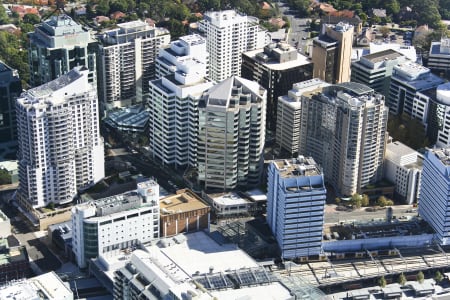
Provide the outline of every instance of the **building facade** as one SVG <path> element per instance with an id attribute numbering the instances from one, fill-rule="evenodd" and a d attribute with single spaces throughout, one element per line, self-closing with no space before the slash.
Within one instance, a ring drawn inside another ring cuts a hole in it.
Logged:
<path id="1" fill-rule="evenodd" d="M 210 66 L 209 70 L 210 78 L 215 81 L 221 81 L 234 75 L 241 76 L 242 52 L 263 48 L 267 43 L 266 32 L 261 29 L 257 18 L 240 14 L 234 10 L 227 10 L 221 11 L 205 12 L 203 20 L 199 22 L 199 31 L 206 36 L 207 48 L 210 58 L 209 64 Z"/>
<path id="2" fill-rule="evenodd" d="M 432 42 L 430 47 L 427 66 L 429 69 L 438 74 L 442 74 L 448 78 L 450 78 L 450 38 L 441 38 L 440 42 Z"/>
<path id="3" fill-rule="evenodd" d="M 152 180 L 138 183 L 137 190 L 91 202 L 81 204 L 72 208 L 72 245 L 77 264 L 81 268 L 86 268 L 89 259 L 108 252 L 136 247 L 141 243 L 148 242 L 159 238 L 159 185 Z"/>
<path id="4" fill-rule="evenodd" d="M 450 218 L 447 216 L 450 209 L 449 201 L 450 189 L 450 148 L 428 150 L 425 155 L 422 174 L 421 183 L 419 214 L 424 220 L 428 222 L 435 231 L 436 240 L 441 244 L 445 245 L 450 244 Z"/>
<path id="5" fill-rule="evenodd" d="M 292 259 L 302 257 L 316 256 L 320 254 L 322 242 L 324 218 L 324 207 L 326 199 L 326 191 L 324 177 L 320 168 L 311 157 L 300 157 L 287 160 L 275 160 L 270 163 L 268 171 L 268 180 L 267 184 L 268 190 L 267 215 L 267 221 L 277 241 L 281 251 L 281 257 L 284 259 Z"/>
<path id="6" fill-rule="evenodd" d="M 38 87 L 29 90 L 21 95 L 16 105 L 19 150 L 18 154 L 19 164 L 19 186 L 17 195 L 20 203 L 28 209 L 42 207 L 50 203 L 57 204 L 64 204 L 72 201 L 78 190 L 87 188 L 101 180 L 104 176 L 104 146 L 99 130 L 98 100 L 95 87 L 89 83 L 89 70 L 83 67 L 78 67 L 56 79 Z"/>
<path id="7" fill-rule="evenodd" d="M 412 204 L 417 202 L 420 194 L 420 181 L 423 163 L 423 157 L 417 152 L 403 144 L 397 141 L 387 143 L 386 148 L 385 164 L 384 166 L 385 178 L 387 179 L 395 185 L 395 196 L 407 204 Z"/>
<path id="8" fill-rule="evenodd" d="M 262 49 L 255 50 L 243 53 L 242 60 L 241 76 L 246 79 L 257 82 L 267 90 L 267 127 L 274 131 L 276 126 L 277 110 L 277 102 L 279 97 L 286 94 L 293 84 L 307 80 L 312 79 L 313 65 L 308 58 L 298 53 L 297 49 L 286 43 L 280 43 L 276 44 L 272 43 L 267 45 Z"/>
<path id="9" fill-rule="evenodd" d="M 22 91 L 22 87 L 18 72 L 0 61 L 0 144 L 10 142 L 15 142 L 17 139 L 17 128 L 16 123 L 15 102 Z"/>
<path id="10" fill-rule="evenodd" d="M 65 14 L 53 16 L 35 27 L 35 31 L 28 34 L 30 42 L 28 51 L 29 55 L 30 77 L 30 82 L 31 86 L 36 87 L 55 79 L 68 72 L 78 66 L 85 66 L 89 71 L 88 78 L 90 83 L 96 84 L 96 54 L 97 42 L 91 37 L 91 33 L 84 30 L 82 26 L 76 22 L 69 16 Z"/>
<path id="11" fill-rule="evenodd" d="M 323 167 L 325 178 L 335 189 L 338 194 L 351 195 L 370 183 L 374 183 L 382 178 L 383 174 L 382 169 L 387 138 L 386 125 L 387 127 L 388 110 L 384 103 L 384 96 L 364 85 L 350 82 L 319 88 L 302 94 L 302 104 L 299 153 L 312 156 L 316 162 Z"/>
<path id="12" fill-rule="evenodd" d="M 99 38 L 100 43 L 99 48 L 98 71 L 98 75 L 99 98 L 103 114 L 107 114 L 111 110 L 116 107 L 125 107 L 145 101 L 149 88 L 149 81 L 156 78 L 156 72 L 155 61 L 158 55 L 159 49 L 169 44 L 170 40 L 170 34 L 166 29 L 158 28 L 149 25 L 142 21 L 138 20 L 125 23 L 118 24 L 118 28 L 104 32 Z"/>
<path id="13" fill-rule="evenodd" d="M 255 186 L 260 182 L 260 178 L 263 167 L 263 150 L 265 138 L 266 91 L 257 83 L 238 77 L 233 76 L 219 83 L 205 92 L 199 103 L 199 124 L 197 150 L 197 157 L 198 179 L 206 189 L 230 190 L 239 186 Z"/>
<path id="14" fill-rule="evenodd" d="M 346 23 L 339 23 L 335 25 L 329 24 L 323 24 L 321 32 L 319 36 L 313 40 L 312 59 L 314 66 L 313 78 L 319 78 L 329 83 L 340 83 L 350 81 L 350 69 L 354 27 Z"/>
<path id="15" fill-rule="evenodd" d="M 196 166 L 196 157 L 198 122 L 198 103 L 203 92 L 212 87 L 215 83 L 206 78 L 208 73 L 206 45 L 204 39 L 197 35 L 183 37 L 179 40 L 172 42 L 170 46 L 162 50 L 157 60 L 157 64 L 160 74 L 166 75 L 149 83 L 149 98 L 147 103 L 149 114 L 149 145 L 152 156 L 163 163 L 177 167 Z"/>

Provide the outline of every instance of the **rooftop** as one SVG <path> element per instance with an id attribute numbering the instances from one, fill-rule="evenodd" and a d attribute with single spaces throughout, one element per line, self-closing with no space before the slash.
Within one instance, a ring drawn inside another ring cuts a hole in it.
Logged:
<path id="1" fill-rule="evenodd" d="M 287 159 L 274 160 L 273 162 L 279 171 L 281 176 L 286 178 L 287 177 L 313 176 L 322 174 L 321 170 L 312 157 L 306 157 L 300 156 L 297 158 L 293 158 L 289 160 Z"/>
<path id="2" fill-rule="evenodd" d="M 428 151 L 432 151 L 439 160 L 446 166 L 450 166 L 450 148 L 443 148 L 441 149 L 436 149 L 430 150 Z"/>
<path id="3" fill-rule="evenodd" d="M 203 200 L 194 193 L 186 188 L 182 190 L 178 190 L 176 195 L 169 196 L 161 199 L 159 204 L 160 208 L 160 214 L 163 215 L 176 214 L 174 213 L 192 211 L 210 207 L 202 201 Z"/>
<path id="4" fill-rule="evenodd" d="M 388 49 L 373 53 L 363 56 L 363 58 L 370 61 L 374 63 L 380 62 L 388 60 L 394 60 L 400 57 L 403 57 L 404 55 L 392 49 Z"/>
<path id="5" fill-rule="evenodd" d="M 252 202 L 247 199 L 242 197 L 236 193 L 234 192 L 228 192 L 224 193 L 212 194 L 208 196 L 215 202 L 220 205 L 227 206 L 237 205 L 251 203 L 249 202 Z"/>

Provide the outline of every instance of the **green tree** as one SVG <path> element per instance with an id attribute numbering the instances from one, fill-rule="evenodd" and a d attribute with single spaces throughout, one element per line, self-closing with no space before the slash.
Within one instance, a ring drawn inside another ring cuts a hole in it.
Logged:
<path id="1" fill-rule="evenodd" d="M 2 6 L 4 5 L 0 5 L 0 26 L 1 24 L 5 24 L 9 23 L 9 18 L 4 7 Z"/>
<path id="2" fill-rule="evenodd" d="M 422 271 L 419 271 L 416 276 L 416 278 L 419 283 L 423 283 L 424 279 L 424 275 Z"/>
<path id="3" fill-rule="evenodd" d="M 361 200 L 361 204 L 364 208 L 365 207 L 369 206 L 370 202 L 370 200 L 367 194 L 363 194 Z"/>
<path id="4" fill-rule="evenodd" d="M 386 281 L 385 277 L 383 275 L 378 281 L 379 286 L 382 288 L 386 287 L 387 282 Z"/>
<path id="5" fill-rule="evenodd" d="M 384 26 L 380 28 L 380 33 L 381 33 L 383 37 L 388 37 L 391 31 L 390 31 L 389 27 L 385 26 Z"/>
<path id="6" fill-rule="evenodd" d="M 7 170 L 1 169 L 0 170 L 0 185 L 6 184 L 10 184 L 11 182 L 11 177 Z"/>
<path id="7" fill-rule="evenodd" d="M 405 275 L 402 273 L 401 273 L 398 278 L 398 283 L 402 286 L 404 286 L 407 280 L 406 279 Z"/>
<path id="8" fill-rule="evenodd" d="M 40 17 L 38 15 L 32 14 L 25 14 L 23 18 L 23 22 L 26 23 L 28 23 L 34 25 L 40 23 Z"/>
<path id="9" fill-rule="evenodd" d="M 444 278 L 444 277 L 440 271 L 436 271 L 434 278 L 434 280 L 437 282 L 435 283 L 440 283 Z"/>
<path id="10" fill-rule="evenodd" d="M 377 199 L 376 204 L 381 207 L 385 207 L 387 204 L 387 198 L 385 196 L 381 196 Z"/>
<path id="11" fill-rule="evenodd" d="M 386 11 L 388 15 L 397 15 L 400 11 L 400 3 L 396 0 L 392 0 L 385 2 Z"/>

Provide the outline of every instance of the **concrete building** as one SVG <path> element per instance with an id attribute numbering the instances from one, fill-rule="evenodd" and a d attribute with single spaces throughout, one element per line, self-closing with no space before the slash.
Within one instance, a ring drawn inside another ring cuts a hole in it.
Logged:
<path id="1" fill-rule="evenodd" d="M 18 161 L 16 160 L 6 160 L 0 162 L 0 169 L 6 171 L 11 178 L 11 184 L 17 184 L 18 182 L 19 177 L 18 172 Z"/>
<path id="2" fill-rule="evenodd" d="M 30 42 L 28 52 L 29 56 L 30 74 L 30 82 L 31 86 L 36 87 L 53 80 L 68 72 L 77 66 L 84 66 L 89 70 L 88 79 L 90 83 L 96 84 L 96 53 L 97 43 L 92 37 L 90 32 L 84 30 L 82 26 L 76 22 L 69 16 L 65 14 L 55 15 L 34 27 L 35 31 L 28 34 Z"/>
<path id="3" fill-rule="evenodd" d="M 440 42 L 432 42 L 430 47 L 427 66 L 430 70 L 438 74 L 441 74 L 449 78 L 450 74 L 450 38 L 441 38 Z"/>
<path id="4" fill-rule="evenodd" d="M 151 241 L 159 238 L 159 185 L 152 180 L 138 183 L 136 191 L 132 191 L 122 194 L 78 205 L 72 208 L 72 246 L 78 266 L 81 268 L 87 267 L 89 258 L 94 258 L 103 253 L 135 247 L 143 243 Z"/>
<path id="5" fill-rule="evenodd" d="M 28 209 L 42 207 L 50 203 L 59 204 L 70 203 L 79 190 L 88 188 L 99 181 L 104 177 L 104 151 L 103 142 L 99 130 L 98 100 L 95 87 L 89 83 L 89 77 L 90 71 L 83 67 L 78 67 L 48 83 L 29 90 L 21 95 L 16 104 L 18 132 L 19 154 L 19 186 L 17 195 L 20 203 Z"/>
<path id="6" fill-rule="evenodd" d="M 328 86 L 329 84 L 319 79 L 313 79 L 293 84 L 292 89 L 288 91 L 287 95 L 279 97 L 277 106 L 276 139 L 276 144 L 283 150 L 294 156 L 299 153 L 300 134 L 301 102 L 301 96 L 304 92 L 316 89 L 320 87 Z"/>
<path id="7" fill-rule="evenodd" d="M 403 54 L 391 49 L 387 49 L 382 51 L 362 56 L 358 61 L 352 62 L 351 67 L 351 81 L 360 83 L 368 86 L 387 97 L 389 94 L 390 81 L 394 66 L 405 62 L 407 59 Z"/>
<path id="8" fill-rule="evenodd" d="M 10 246 L 6 237 L 4 238 L 0 238 L 0 285 L 10 281 L 17 280 L 28 277 L 33 272 L 31 272 L 28 254 L 26 247 L 24 245 L 18 246 Z M 0 299 L 8 299 L 4 298 L 0 297 Z"/>
<path id="9" fill-rule="evenodd" d="M 397 141 L 387 143 L 384 167 L 385 177 L 386 179 L 395 184 L 395 195 L 406 204 L 410 204 L 417 203 L 420 193 L 420 180 L 423 163 L 423 157 L 416 151 Z"/>
<path id="10" fill-rule="evenodd" d="M 203 20 L 199 22 L 199 31 L 203 33 L 206 37 L 207 52 L 209 53 L 209 70 L 210 78 L 215 81 L 221 81 L 232 76 L 241 76 L 242 53 L 252 50 L 263 48 L 268 42 L 268 38 L 265 31 L 259 26 L 259 21 L 257 18 L 240 14 L 234 10 L 219 11 L 205 12 Z"/>
<path id="11" fill-rule="evenodd" d="M 196 166 L 198 119 L 198 103 L 203 92 L 212 87 L 214 83 L 206 78 L 208 74 L 206 43 L 199 35 L 183 37 L 171 43 L 170 47 L 163 49 L 157 61 L 159 72 L 166 75 L 149 83 L 149 97 L 148 101 L 149 121 L 149 145 L 152 156 L 163 163 L 177 167 Z"/>
<path id="12" fill-rule="evenodd" d="M 0 287 L 0 299 L 16 299 L 39 300 L 43 299 L 54 300 L 74 300 L 74 295 L 68 284 L 64 283 L 54 271 L 34 277 L 14 282 L 12 281 L 7 284 Z"/>
<path id="13" fill-rule="evenodd" d="M 320 88 L 302 94 L 300 141 L 299 153 L 312 156 L 316 162 L 323 167 L 325 179 L 333 186 L 338 194 L 345 195 L 351 195 L 356 192 L 360 192 L 365 185 L 379 181 L 383 175 L 382 169 L 387 137 L 386 127 L 387 127 L 388 110 L 384 103 L 384 96 L 376 92 L 372 89 L 362 84 L 349 82 Z"/>
<path id="14" fill-rule="evenodd" d="M 0 143 L 17 142 L 17 128 L 16 121 L 15 102 L 22 91 L 22 87 L 18 72 L 0 61 Z"/>
<path id="15" fill-rule="evenodd" d="M 276 128 L 277 110 L 277 102 L 279 97 L 286 94 L 293 84 L 307 80 L 312 79 L 313 65 L 309 59 L 298 52 L 296 48 L 286 43 L 272 43 L 267 45 L 262 49 L 255 50 L 243 53 L 242 60 L 241 76 L 243 78 L 257 82 L 267 90 L 267 127 L 272 130 Z"/>
<path id="16" fill-rule="evenodd" d="M 205 92 L 199 103 L 199 123 L 197 153 L 198 179 L 205 189 L 231 190 L 239 186 L 255 186 L 259 184 L 263 166 L 263 150 L 265 139 L 266 91 L 257 83 L 238 77 L 233 76 L 219 83 Z"/>
<path id="17" fill-rule="evenodd" d="M 319 78 L 329 83 L 340 83 L 350 81 L 350 69 L 354 27 L 346 23 L 339 23 L 335 25 L 327 24 L 322 24 L 322 29 L 319 36 L 313 40 L 312 59 L 314 66 L 313 78 Z"/>
<path id="18" fill-rule="evenodd" d="M 107 118 L 103 119 L 104 124 L 105 124 L 116 130 L 127 133 L 148 133 L 149 121 L 149 113 L 142 104 L 136 105 L 121 109 L 116 109 L 110 112 Z"/>
<path id="19" fill-rule="evenodd" d="M 145 102 L 149 87 L 149 81 L 156 78 L 155 61 L 160 48 L 170 43 L 170 35 L 168 30 L 151 26 L 139 20 L 118 24 L 118 28 L 103 32 L 98 38 L 100 42 L 99 46 L 98 73 L 99 101 L 101 105 L 101 111 L 105 115 L 112 109 L 116 107 L 125 107 L 140 103 Z"/>
<path id="20" fill-rule="evenodd" d="M 268 180 L 267 185 L 268 191 L 267 214 L 267 221 L 277 241 L 281 251 L 281 257 L 284 259 L 290 259 L 313 256 L 318 256 L 322 251 L 321 246 L 322 242 L 324 218 L 324 207 L 326 199 L 326 192 L 324 177 L 321 169 L 311 157 L 300 157 L 287 160 L 275 160 L 270 163 L 268 171 Z"/>
<path id="21" fill-rule="evenodd" d="M 233 218 L 252 215 L 258 211 L 258 202 L 254 201 L 250 198 L 241 193 L 231 192 L 225 192 L 223 193 L 219 193 L 209 194 L 205 195 L 206 200 L 210 203 L 211 207 L 215 214 L 218 219 Z"/>
<path id="22" fill-rule="evenodd" d="M 11 235 L 11 227 L 10 220 L 0 209 L 0 238 L 6 238 Z"/>
<path id="23" fill-rule="evenodd" d="M 421 217 L 430 224 L 435 231 L 435 237 L 438 243 L 445 245 L 450 244 L 450 219 L 447 212 L 450 210 L 449 200 L 450 182 L 450 148 L 442 149 L 431 149 L 426 152 L 421 179 L 420 204 L 418 212 Z"/>
<path id="24" fill-rule="evenodd" d="M 176 235 L 180 233 L 186 233 L 194 231 L 209 229 L 210 219 L 210 207 L 199 197 L 191 191 L 186 189 L 187 190 L 178 190 L 176 194 L 171 196 L 165 197 L 159 201 L 160 211 L 160 236 L 164 237 Z"/>
<path id="25" fill-rule="evenodd" d="M 390 112 L 399 115 L 405 113 L 410 116 L 421 120 L 425 123 L 425 119 L 427 107 L 427 103 L 425 103 L 421 97 L 416 97 L 417 93 L 426 90 L 432 89 L 445 82 L 443 79 L 431 73 L 429 69 L 411 61 L 407 61 L 394 67 L 391 78 L 391 82 L 386 104 L 389 108 Z"/>

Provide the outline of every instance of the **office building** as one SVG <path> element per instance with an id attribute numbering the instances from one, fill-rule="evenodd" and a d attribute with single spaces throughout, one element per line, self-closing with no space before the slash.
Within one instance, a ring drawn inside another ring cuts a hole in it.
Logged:
<path id="1" fill-rule="evenodd" d="M 395 185 L 395 196 L 400 200 L 407 204 L 417 203 L 420 193 L 420 180 L 423 163 L 423 157 L 416 151 L 397 141 L 387 143 L 386 147 L 385 162 L 384 166 L 385 178 L 387 179 Z"/>
<path id="2" fill-rule="evenodd" d="M 388 110 L 384 103 L 384 96 L 376 92 L 372 89 L 362 84 L 349 82 L 320 88 L 303 93 L 301 107 L 301 121 L 299 153 L 312 156 L 316 162 L 322 166 L 325 178 L 335 189 L 338 194 L 345 195 L 351 195 L 360 191 L 366 185 L 379 181 L 383 175 L 382 169 L 384 157 L 387 134 L 386 130 L 388 114 Z"/>
<path id="3" fill-rule="evenodd" d="M 240 76 L 241 72 L 242 58 L 242 53 L 252 50 L 262 48 L 267 44 L 268 40 L 266 33 L 259 25 L 259 21 L 257 18 L 240 14 L 234 10 L 221 11 L 205 12 L 203 20 L 199 22 L 199 31 L 206 36 L 207 51 L 210 55 L 209 66 L 209 70 L 210 78 L 215 81 L 221 81 L 234 75 Z"/>
<path id="4" fill-rule="evenodd" d="M 407 61 L 403 63 L 395 66 L 394 65 L 389 92 L 389 96 L 386 103 L 391 113 L 398 115 L 405 113 L 410 116 L 418 119 L 425 123 L 425 119 L 427 107 L 427 103 L 420 97 L 416 97 L 417 93 L 426 90 L 432 89 L 445 82 L 443 79 L 431 73 L 429 69 L 411 61 Z"/>
<path id="5" fill-rule="evenodd" d="M 277 108 L 278 97 L 285 95 L 294 83 L 301 82 L 307 80 L 312 79 L 313 66 L 310 60 L 306 57 L 298 53 L 297 49 L 286 43 L 272 43 L 267 45 L 262 49 L 255 50 L 243 53 L 242 58 L 242 63 L 241 76 L 243 78 L 257 82 L 267 90 L 267 127 L 272 130 L 276 128 Z"/>
<path id="6" fill-rule="evenodd" d="M 118 250 L 128 249 L 159 238 L 159 185 L 152 180 L 137 183 L 137 190 L 77 205 L 72 210 L 72 247 L 77 263 L 80 268 L 85 268 L 88 264 L 88 260 L 102 254 Z"/>
<path id="7" fill-rule="evenodd" d="M 178 190 L 175 195 L 168 196 L 161 199 L 159 203 L 160 207 L 160 233 L 161 237 L 173 236 L 177 234 L 209 229 L 210 221 L 210 207 L 203 200 L 190 190 L 184 189 L 186 190 Z"/>
<path id="8" fill-rule="evenodd" d="M 15 101 L 22 91 L 21 83 L 18 72 L 0 61 L 0 143 L 17 142 L 17 128 L 16 124 Z"/>
<path id="9" fill-rule="evenodd" d="M 89 71 L 88 78 L 90 83 L 96 84 L 96 54 L 97 42 L 92 38 L 91 33 L 83 29 L 84 28 L 65 13 L 60 15 L 55 15 L 39 24 L 35 27 L 35 31 L 28 34 L 30 42 L 28 52 L 29 56 L 30 74 L 30 82 L 31 86 L 36 87 L 55 79 L 68 72 L 78 66 L 85 66 Z"/>
<path id="10" fill-rule="evenodd" d="M 30 261 L 26 247 L 24 245 L 20 245 L 12 246 L 9 241 L 7 237 L 2 237 L 4 238 L 0 238 L 0 285 L 13 280 L 18 280 L 26 277 L 33 273 L 30 268 Z M 8 299 L 4 298 L 0 297 L 0 299 Z M 2 295 L 0 291 L 0 296 Z M 17 240 L 14 241 L 17 243 Z"/>
<path id="11" fill-rule="evenodd" d="M 48 83 L 29 90 L 21 95 L 16 104 L 19 151 L 18 155 L 19 163 L 19 185 L 17 196 L 20 203 L 29 210 L 50 204 L 61 204 L 70 203 L 76 195 L 78 190 L 86 189 L 101 180 L 104 176 L 104 146 L 99 130 L 99 121 L 96 88 L 89 81 L 89 70 L 83 67 L 78 67 Z"/>
<path id="12" fill-rule="evenodd" d="M 344 23 L 339 23 L 335 25 L 329 24 L 323 24 L 322 29 L 318 37 L 313 40 L 312 59 L 314 66 L 313 78 L 319 78 L 329 83 L 340 83 L 350 81 L 350 71 L 353 36 L 354 26 Z"/>
<path id="13" fill-rule="evenodd" d="M 249 187 L 257 185 L 260 181 L 260 177 L 263 167 L 263 150 L 265 138 L 266 91 L 257 83 L 238 77 L 233 76 L 219 83 L 205 92 L 199 103 L 199 115 L 197 155 L 198 179 L 205 189 L 229 190 L 241 186 Z"/>
<path id="14" fill-rule="evenodd" d="M 394 66 L 405 62 L 407 59 L 403 54 L 391 49 L 387 49 L 382 51 L 362 56 L 358 61 L 352 62 L 351 67 L 351 81 L 367 85 L 386 97 L 389 95 L 390 79 L 391 78 Z"/>
<path id="15" fill-rule="evenodd" d="M 147 103 L 149 114 L 149 145 L 152 156 L 163 163 L 177 167 L 196 166 L 196 157 L 198 122 L 198 102 L 203 92 L 212 87 L 214 83 L 206 78 L 208 73 L 206 48 L 203 38 L 195 35 L 182 37 L 180 40 L 172 42 L 169 48 L 163 49 L 157 60 L 160 72 L 167 75 L 149 82 L 149 98 Z"/>
<path id="16" fill-rule="evenodd" d="M 441 38 L 441 40 L 437 42 L 431 42 L 428 59 L 427 67 L 432 71 L 438 74 L 441 74 L 449 78 L 450 72 L 450 38 Z"/>
<path id="17" fill-rule="evenodd" d="M 312 157 L 306 157 L 300 156 L 297 158 L 273 161 L 269 164 L 267 185 L 268 191 L 267 214 L 267 222 L 278 243 L 281 253 L 282 259 L 293 259 L 303 257 L 316 256 L 321 254 L 322 235 L 324 220 L 324 208 L 327 192 L 325 187 L 324 176 L 321 170 Z"/>
<path id="18" fill-rule="evenodd" d="M 151 26 L 139 20 L 118 24 L 117 28 L 103 32 L 99 37 L 100 45 L 99 44 L 98 74 L 99 100 L 101 107 L 101 111 L 105 115 L 111 110 L 116 107 L 126 107 L 138 103 L 145 102 L 149 87 L 149 81 L 156 78 L 155 61 L 160 48 L 170 43 L 170 35 L 168 30 Z"/>
<path id="19" fill-rule="evenodd" d="M 62 281 L 56 273 L 52 271 L 44 274 L 27 279 L 19 280 L 14 282 L 10 282 L 7 284 L 0 287 L 0 299 L 19 299 L 38 300 L 42 299 L 55 300 L 74 300 L 74 294 L 69 285 Z"/>
<path id="20" fill-rule="evenodd" d="M 294 156 L 299 154 L 299 148 L 301 108 L 301 95 L 307 91 L 316 89 L 320 87 L 328 86 L 329 84 L 319 79 L 316 78 L 302 82 L 295 83 L 286 95 L 279 97 L 277 106 L 278 106 L 277 112 L 276 131 L 276 144 L 284 151 Z"/>
<path id="21" fill-rule="evenodd" d="M 426 152 L 422 171 L 420 197 L 419 202 L 419 214 L 424 220 L 428 222 L 435 231 L 435 239 L 441 244 L 445 245 L 450 244 L 450 219 L 447 212 L 450 208 L 450 201 L 449 197 L 450 193 L 450 148 L 444 148 L 442 149 L 431 149 Z"/>

